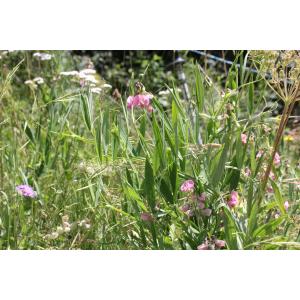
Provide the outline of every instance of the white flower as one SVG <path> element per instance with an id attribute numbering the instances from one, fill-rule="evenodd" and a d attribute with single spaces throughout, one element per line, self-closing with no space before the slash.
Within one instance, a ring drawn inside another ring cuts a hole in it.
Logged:
<path id="1" fill-rule="evenodd" d="M 65 233 L 69 233 L 71 230 L 71 228 L 69 227 L 65 227 L 64 230 Z"/>
<path id="2" fill-rule="evenodd" d="M 37 86 L 34 81 L 30 80 L 27 80 L 23 83 L 31 87 L 36 88 Z"/>
<path id="3" fill-rule="evenodd" d="M 96 88 L 92 88 L 91 91 L 92 93 L 99 94 L 101 93 L 102 89 L 98 87 L 94 87 Z"/>
<path id="4" fill-rule="evenodd" d="M 32 80 L 37 83 L 39 85 L 44 83 L 44 79 L 40 77 L 37 77 Z"/>
<path id="5" fill-rule="evenodd" d="M 94 84 L 98 82 L 93 75 L 87 75 L 84 79 L 85 81 L 90 83 L 94 83 Z"/>
<path id="6" fill-rule="evenodd" d="M 96 73 L 97 72 L 93 69 L 84 69 L 79 72 L 86 75 L 91 75 Z"/>
<path id="7" fill-rule="evenodd" d="M 58 234 L 62 234 L 64 231 L 64 230 L 62 226 L 58 226 L 57 228 L 57 232 Z"/>
<path id="8" fill-rule="evenodd" d="M 163 90 L 165 91 L 160 91 L 158 94 L 161 96 L 169 95 L 170 93 L 170 91 L 168 90 Z"/>
<path id="9" fill-rule="evenodd" d="M 33 57 L 35 57 L 43 61 L 47 60 L 51 60 L 53 56 L 53 55 L 47 53 L 43 53 L 37 52 L 33 54 Z"/>
<path id="10" fill-rule="evenodd" d="M 50 239 L 54 239 L 58 238 L 59 234 L 56 232 L 52 232 L 54 233 L 51 233 L 49 237 Z"/>
<path id="11" fill-rule="evenodd" d="M 104 84 L 100 86 L 105 89 L 106 88 L 110 89 L 113 87 L 109 84 Z"/>
<path id="12" fill-rule="evenodd" d="M 60 72 L 60 75 L 63 76 L 78 76 L 79 74 L 79 72 L 75 70 L 74 71 L 70 71 Z"/>

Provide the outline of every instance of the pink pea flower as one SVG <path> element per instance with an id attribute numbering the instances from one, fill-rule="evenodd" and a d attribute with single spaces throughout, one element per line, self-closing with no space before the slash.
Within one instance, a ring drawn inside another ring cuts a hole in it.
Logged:
<path id="1" fill-rule="evenodd" d="M 183 192 L 189 192 L 194 190 L 194 181 L 192 180 L 187 180 L 181 185 L 180 190 Z"/>
<path id="2" fill-rule="evenodd" d="M 127 99 L 127 107 L 128 109 L 132 109 L 134 107 L 139 105 L 139 98 L 138 98 L 135 96 L 129 96 Z"/>
<path id="3" fill-rule="evenodd" d="M 274 158 L 274 162 L 275 166 L 279 166 L 280 164 L 280 160 L 281 162 L 280 158 L 280 154 L 279 156 L 278 152 L 276 152 Z"/>
<path id="4" fill-rule="evenodd" d="M 272 187 L 270 186 L 267 187 L 267 192 L 269 193 L 273 193 L 274 191 Z"/>
<path id="5" fill-rule="evenodd" d="M 35 198 L 37 196 L 37 192 L 33 190 L 33 188 L 31 186 L 27 185 L 20 185 L 16 187 L 17 192 L 21 195 L 25 197 Z"/>
<path id="6" fill-rule="evenodd" d="M 149 104 L 146 108 L 149 113 L 151 113 L 153 111 L 153 107 L 150 105 Z"/>
<path id="7" fill-rule="evenodd" d="M 251 171 L 249 167 L 246 167 L 244 172 L 247 177 L 250 177 L 251 175 Z"/>
<path id="8" fill-rule="evenodd" d="M 144 212 L 140 214 L 141 219 L 146 222 L 152 222 L 154 220 L 152 215 L 150 213 Z"/>
<path id="9" fill-rule="evenodd" d="M 190 208 L 190 205 L 188 204 L 184 204 L 181 208 L 181 209 L 183 212 L 187 212 Z"/>
<path id="10" fill-rule="evenodd" d="M 203 194 L 202 192 L 198 198 L 198 201 L 201 202 L 205 202 L 206 198 L 206 195 L 203 191 Z"/>
<path id="11" fill-rule="evenodd" d="M 216 248 L 220 249 L 225 247 L 226 244 L 224 240 L 218 240 L 218 239 L 214 241 Z"/>
<path id="12" fill-rule="evenodd" d="M 212 211 L 211 209 L 207 208 L 205 209 L 204 209 L 201 211 L 202 215 L 207 216 L 205 217 L 209 217 L 211 215 Z"/>
<path id="13" fill-rule="evenodd" d="M 247 144 L 247 135 L 242 133 L 241 136 L 241 140 L 243 144 Z"/>
<path id="14" fill-rule="evenodd" d="M 186 213 L 188 216 L 189 217 L 193 217 L 195 215 L 193 210 L 191 209 L 186 212 Z"/>
<path id="15" fill-rule="evenodd" d="M 153 108 L 150 103 L 150 99 L 151 100 L 153 96 L 151 94 L 145 93 L 147 94 L 138 94 L 134 96 L 129 96 L 127 99 L 127 108 L 130 109 L 134 108 L 135 107 L 139 107 L 147 109 L 148 112 L 150 112 L 154 109 Z"/>
<path id="16" fill-rule="evenodd" d="M 230 208 L 234 208 L 237 204 L 238 206 L 238 193 L 236 191 L 232 191 L 230 197 L 230 198 L 227 203 Z"/>
<path id="17" fill-rule="evenodd" d="M 200 209 L 204 209 L 205 207 L 205 206 L 204 202 L 198 202 L 198 206 Z"/>
<path id="18" fill-rule="evenodd" d="M 274 181 L 275 179 L 275 175 L 271 170 L 269 177 L 270 178 Z"/>
<path id="19" fill-rule="evenodd" d="M 206 242 L 204 243 L 203 243 L 196 248 L 199 250 L 209 250 L 209 247 L 207 242 Z"/>
<path id="20" fill-rule="evenodd" d="M 259 158 L 261 158 L 264 153 L 264 151 L 263 150 L 259 150 L 256 156 L 257 160 Z"/>
<path id="21" fill-rule="evenodd" d="M 287 201 L 284 202 L 284 207 L 286 211 L 288 210 L 289 206 L 289 202 Z"/>

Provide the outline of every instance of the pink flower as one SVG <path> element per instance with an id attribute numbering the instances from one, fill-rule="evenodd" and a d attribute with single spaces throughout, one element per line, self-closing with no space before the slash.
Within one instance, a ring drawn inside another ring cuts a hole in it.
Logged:
<path id="1" fill-rule="evenodd" d="M 238 206 L 238 193 L 236 191 L 232 191 L 230 197 L 230 198 L 227 203 L 230 208 L 234 208 L 237 204 Z"/>
<path id="2" fill-rule="evenodd" d="M 188 180 L 186 181 L 181 185 L 180 190 L 183 192 L 189 192 L 194 190 L 194 181 L 192 180 Z"/>
<path id="3" fill-rule="evenodd" d="M 189 216 L 187 217 L 193 217 L 194 215 L 194 211 L 190 209 L 191 210 L 189 210 L 185 213 Z"/>
<path id="4" fill-rule="evenodd" d="M 184 204 L 181 208 L 181 209 L 183 212 L 187 212 L 190 208 L 190 205 L 188 204 Z"/>
<path id="5" fill-rule="evenodd" d="M 211 209 L 207 208 L 205 209 L 204 209 L 201 211 L 202 215 L 207 216 L 205 217 L 209 217 L 211 215 L 212 211 Z"/>
<path id="6" fill-rule="evenodd" d="M 279 156 L 278 152 L 276 152 L 274 158 L 274 162 L 275 166 L 279 166 L 280 164 L 280 154 Z"/>
<path id="7" fill-rule="evenodd" d="M 150 213 L 144 212 L 140 214 L 141 219 L 146 222 L 151 222 L 153 221 L 153 217 Z"/>
<path id="8" fill-rule="evenodd" d="M 247 144 L 247 135 L 245 134 L 241 134 L 241 140 L 243 144 Z"/>
<path id="9" fill-rule="evenodd" d="M 216 248 L 221 249 L 219 248 L 224 248 L 226 244 L 224 240 L 218 240 L 218 239 L 214 241 Z"/>
<path id="10" fill-rule="evenodd" d="M 244 173 L 246 174 L 244 175 L 248 177 L 251 176 L 251 172 L 250 168 L 246 167 Z"/>
<path id="11" fill-rule="evenodd" d="M 264 151 L 263 150 L 259 150 L 256 156 L 256 158 L 261 158 L 264 153 Z"/>
<path id="12" fill-rule="evenodd" d="M 273 193 L 274 191 L 272 187 L 268 186 L 267 189 L 268 194 L 269 193 Z"/>
<path id="13" fill-rule="evenodd" d="M 270 178 L 274 181 L 275 180 L 275 176 L 273 172 L 271 170 L 269 177 Z"/>
<path id="14" fill-rule="evenodd" d="M 199 201 L 198 206 L 200 209 L 204 209 L 205 207 L 205 206 L 204 202 L 200 202 Z"/>
<path id="15" fill-rule="evenodd" d="M 203 243 L 196 248 L 199 250 L 208 250 L 209 249 L 208 244 L 206 241 L 205 243 Z"/>
<path id="16" fill-rule="evenodd" d="M 139 98 L 138 98 L 135 96 L 129 96 L 127 99 L 127 107 L 128 109 L 132 109 L 134 107 L 139 105 Z"/>
<path id="17" fill-rule="evenodd" d="M 150 103 L 150 99 L 151 100 L 153 96 L 150 94 L 138 94 L 134 96 L 129 96 L 127 99 L 127 108 L 130 109 L 137 107 L 146 108 L 148 112 L 152 112 L 153 108 Z"/>
<path id="18" fill-rule="evenodd" d="M 21 195 L 25 197 L 35 198 L 37 196 L 37 192 L 33 190 L 33 188 L 31 186 L 27 185 L 20 185 L 16 187 L 17 192 Z"/>
<path id="19" fill-rule="evenodd" d="M 203 194 L 202 192 L 198 198 L 198 201 L 203 202 L 205 202 L 206 198 L 206 195 L 203 191 Z"/>
<path id="20" fill-rule="evenodd" d="M 146 108 L 149 113 L 151 113 L 153 111 L 153 107 L 150 105 L 149 104 Z"/>
<path id="21" fill-rule="evenodd" d="M 287 201 L 284 202 L 284 207 L 286 211 L 288 210 L 289 206 L 289 202 Z"/>

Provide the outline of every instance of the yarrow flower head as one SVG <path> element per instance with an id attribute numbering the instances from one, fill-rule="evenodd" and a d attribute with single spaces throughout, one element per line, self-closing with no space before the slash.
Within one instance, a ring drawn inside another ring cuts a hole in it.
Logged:
<path id="1" fill-rule="evenodd" d="M 194 190 L 194 181 L 192 180 L 187 180 L 181 185 L 180 190 L 183 192 L 190 192 Z"/>
<path id="2" fill-rule="evenodd" d="M 237 204 L 238 206 L 238 193 L 236 191 L 232 191 L 229 199 L 227 203 L 230 208 L 234 208 Z"/>
<path id="3" fill-rule="evenodd" d="M 33 188 L 31 186 L 27 185 L 18 185 L 16 188 L 17 192 L 21 195 L 25 197 L 34 198 L 37 196 L 37 192 L 33 190 Z"/>
<path id="4" fill-rule="evenodd" d="M 42 61 L 51 60 L 53 56 L 53 55 L 47 53 L 43 53 L 37 52 L 33 54 L 33 57 L 35 57 Z"/>

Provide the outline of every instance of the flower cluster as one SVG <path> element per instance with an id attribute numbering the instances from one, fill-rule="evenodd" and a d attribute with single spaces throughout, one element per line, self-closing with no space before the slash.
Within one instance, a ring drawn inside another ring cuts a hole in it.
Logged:
<path id="1" fill-rule="evenodd" d="M 42 61 L 44 61 L 51 60 L 53 57 L 54 56 L 48 53 L 43 53 L 37 52 L 33 54 L 33 58 L 34 57 Z"/>
<path id="2" fill-rule="evenodd" d="M 200 215 L 208 217 L 211 215 L 212 211 L 209 207 L 208 209 L 205 204 L 206 200 L 206 195 L 204 192 L 199 195 L 192 195 L 190 199 L 189 197 L 188 200 L 180 209 L 190 217 L 194 216 L 194 215 L 196 211 L 200 211 Z M 187 180 L 181 184 L 180 190 L 183 192 L 190 193 L 194 192 L 195 184 L 193 180 Z"/>
<path id="3" fill-rule="evenodd" d="M 86 219 L 76 222 L 70 223 L 69 221 L 69 217 L 68 215 L 64 215 L 63 217 L 62 215 L 62 224 L 59 226 L 57 226 L 56 230 L 51 233 L 46 235 L 45 238 L 48 239 L 52 240 L 56 239 L 60 236 L 64 234 L 67 234 L 77 226 L 80 228 L 88 230 L 91 226 L 91 225 L 88 219 Z"/>
<path id="4" fill-rule="evenodd" d="M 33 188 L 31 186 L 27 185 L 18 185 L 16 188 L 17 192 L 21 195 L 25 197 L 34 198 L 37 196 L 37 192 L 33 190 Z"/>
<path id="5" fill-rule="evenodd" d="M 239 201 L 238 200 L 238 193 L 236 191 L 232 191 L 228 200 L 227 203 L 230 208 L 233 208 L 238 205 Z"/>
<path id="6" fill-rule="evenodd" d="M 214 238 L 210 239 L 211 240 L 205 239 L 205 241 L 196 248 L 199 250 L 213 250 L 225 248 L 226 244 L 227 243 L 223 240 L 220 240 L 213 237 Z"/>
<path id="7" fill-rule="evenodd" d="M 150 94 L 148 93 L 144 94 L 138 94 L 134 96 L 129 96 L 127 100 L 127 108 L 130 109 L 134 108 L 135 107 L 145 108 L 148 112 L 152 112 L 153 110 L 153 108 L 151 104 L 150 105 L 150 100 L 154 97 Z"/>
<path id="8" fill-rule="evenodd" d="M 153 215 L 147 212 L 142 212 L 140 215 L 141 220 L 147 222 L 152 222 L 154 221 L 154 217 L 152 216 Z"/>
<path id="9" fill-rule="evenodd" d="M 127 108 L 130 109 L 134 108 L 135 107 L 145 108 L 148 112 L 152 112 L 153 110 L 153 108 L 151 104 L 151 100 L 153 97 L 153 95 L 147 92 L 146 92 L 145 88 L 141 82 L 136 82 L 135 87 L 135 95 L 133 96 L 129 96 L 127 99 Z"/>
<path id="10" fill-rule="evenodd" d="M 44 79 L 41 77 L 37 77 L 32 80 L 26 80 L 24 83 L 30 87 L 33 88 L 37 88 L 37 85 L 41 85 L 44 84 Z"/>

